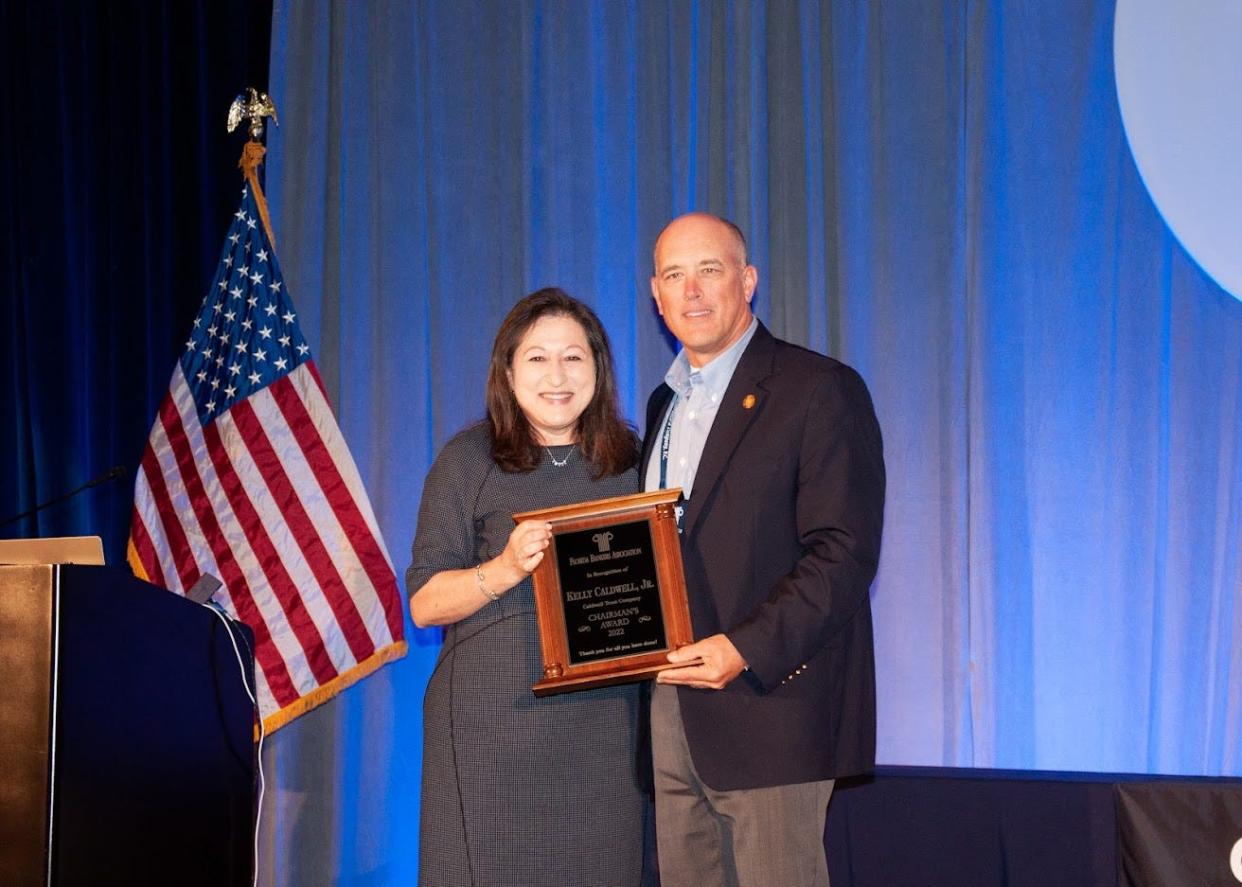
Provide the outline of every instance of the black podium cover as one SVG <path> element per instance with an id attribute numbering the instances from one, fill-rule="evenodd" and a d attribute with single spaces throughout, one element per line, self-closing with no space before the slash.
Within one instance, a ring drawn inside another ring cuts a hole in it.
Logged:
<path id="1" fill-rule="evenodd" d="M 248 884 L 251 872 L 255 753 L 253 741 L 254 714 L 228 632 L 216 614 L 115 568 L 43 565 L 0 567 L 0 760 L 0 882 L 18 884 Z M 252 635 L 241 627 L 238 640 L 247 681 L 253 682 Z"/>

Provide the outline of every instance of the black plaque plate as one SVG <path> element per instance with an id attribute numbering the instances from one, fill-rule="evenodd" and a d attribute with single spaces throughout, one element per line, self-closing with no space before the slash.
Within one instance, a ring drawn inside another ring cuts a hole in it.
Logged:
<path id="1" fill-rule="evenodd" d="M 560 534 L 554 537 L 566 628 L 569 664 L 574 665 L 666 649 L 663 614 L 659 594 L 657 571 L 649 522 L 642 520 Z"/>

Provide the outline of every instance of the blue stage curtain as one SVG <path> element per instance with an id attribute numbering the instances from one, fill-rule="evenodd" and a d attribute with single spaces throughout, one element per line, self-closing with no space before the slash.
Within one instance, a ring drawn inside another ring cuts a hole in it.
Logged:
<path id="1" fill-rule="evenodd" d="M 1242 304 L 1213 285 L 1173 239 L 1145 192 L 1123 137 L 1112 81 L 1112 0 L 989 3 L 695 2 L 688 0 L 338 2 L 278 3 L 271 40 L 272 88 L 284 125 L 272 131 L 269 180 L 280 259 L 398 569 L 405 567 L 423 475 L 443 440 L 480 414 L 487 352 L 500 317 L 522 293 L 553 282 L 593 303 L 607 324 L 619 361 L 625 409 L 633 419 L 674 353 L 647 296 L 651 242 L 668 217 L 694 207 L 729 214 L 746 229 L 761 278 L 756 310 L 777 334 L 852 362 L 869 381 L 885 432 L 890 488 L 884 556 L 873 597 L 877 624 L 881 758 L 884 763 L 1237 775 L 1242 769 Z M 0 0 L 0 343 L 0 505 L 7 516 L 120 463 L 135 466 L 189 320 L 204 291 L 235 196 L 236 143 L 214 133 L 263 32 L 248 4 L 29 4 Z M 272 745 L 261 857 L 264 883 L 369 885 L 415 881 L 422 690 L 437 650 L 434 632 L 414 633 L 412 654 L 283 730 Z M 4 535 L 103 532 L 112 560 L 121 556 L 131 498 L 129 483 L 94 492 Z"/>
<path id="2" fill-rule="evenodd" d="M 506 308 L 529 289 L 557 283 L 598 308 L 618 353 L 625 409 L 634 418 L 674 353 L 649 300 L 650 244 L 667 218 L 694 207 L 730 215 L 746 230 L 760 275 L 757 311 L 777 334 L 847 360 L 869 381 L 885 433 L 890 487 L 883 563 L 873 596 L 878 637 L 880 758 L 887 763 L 1210 774 L 1242 772 L 1242 570 L 1242 304 L 1208 281 L 1171 236 L 1144 190 L 1123 136 L 1112 78 L 1112 2 L 989 3 L 460 2 L 276 4 L 272 88 L 284 104 L 269 167 L 281 257 L 399 569 L 407 565 L 422 477 L 446 437 L 480 415 L 489 342 Z M 428 632 L 409 658 L 320 721 L 279 738 L 331 756 L 336 827 L 350 836 L 319 859 L 360 884 L 414 872 L 421 692 L 437 648 Z"/>
<path id="3" fill-rule="evenodd" d="M 0 530 L 3 537 L 97 534 L 103 536 L 109 562 L 124 562 L 134 478 L 152 422 L 195 312 L 205 294 L 242 181 L 236 166 L 244 137 L 225 133 L 228 104 L 247 82 L 267 80 L 271 7 L 239 0 L 166 4 L 0 0 L 0 327 L 0 521 L 23 512 L 121 464 L 128 468 L 126 477 Z"/>

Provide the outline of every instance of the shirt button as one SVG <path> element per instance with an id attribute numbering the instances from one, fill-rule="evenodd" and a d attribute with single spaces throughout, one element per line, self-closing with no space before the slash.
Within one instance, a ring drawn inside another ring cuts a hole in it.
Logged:
<path id="1" fill-rule="evenodd" d="M 687 458 L 683 457 L 679 459 L 679 465 L 684 466 L 687 464 Z"/>
<path id="2" fill-rule="evenodd" d="M 688 413 L 688 418 L 692 420 L 696 418 L 697 413 L 694 411 L 692 411 Z"/>

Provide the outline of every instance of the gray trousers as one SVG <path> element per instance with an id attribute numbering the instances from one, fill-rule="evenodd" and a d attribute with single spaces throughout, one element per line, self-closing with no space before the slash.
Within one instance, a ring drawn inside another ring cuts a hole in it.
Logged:
<path id="1" fill-rule="evenodd" d="M 651 724 L 656 796 L 656 824 L 661 887 L 829 887 L 824 842 L 825 817 L 835 780 L 745 790 L 717 791 L 703 784 L 693 766 L 684 731 L 675 687 L 655 685 L 652 696 Z"/>

